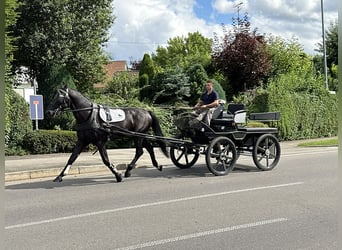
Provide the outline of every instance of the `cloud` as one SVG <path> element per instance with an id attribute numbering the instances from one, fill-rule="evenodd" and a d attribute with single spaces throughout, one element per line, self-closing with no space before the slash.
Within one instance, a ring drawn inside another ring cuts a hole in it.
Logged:
<path id="1" fill-rule="evenodd" d="M 251 23 L 253 27 L 257 27 L 260 33 L 276 35 L 284 38 L 285 39 L 297 38 L 300 44 L 302 44 L 305 51 L 310 54 L 316 54 L 315 49 L 317 49 L 317 43 L 322 42 L 321 10 L 321 6 L 320 1 L 279 0 L 250 0 L 248 12 L 251 19 Z M 335 1 L 336 5 L 338 0 L 330 1 L 330 5 L 324 5 L 325 28 L 327 29 L 328 24 L 337 20 L 337 9 L 331 2 Z"/>
<path id="2" fill-rule="evenodd" d="M 111 38 L 108 44 L 107 50 L 115 60 L 126 59 L 131 57 L 135 60 L 141 60 L 144 53 L 150 53 L 154 52 L 158 45 L 164 46 L 169 39 L 178 36 L 185 36 L 190 32 L 198 31 L 206 36 L 211 35 L 210 27 L 206 24 L 205 20 L 196 17 L 193 11 L 195 0 L 145 0 L 144 2 L 137 0 L 114 0 L 114 14 L 116 17 L 115 23 L 111 30 Z"/>
<path id="3" fill-rule="evenodd" d="M 177 36 L 185 36 L 190 32 L 198 31 L 205 37 L 212 38 L 214 33 L 222 34 L 221 19 L 226 23 L 231 21 L 231 16 L 237 13 L 237 4 L 242 2 L 240 14 L 247 12 L 253 29 L 257 28 L 258 33 L 280 36 L 286 39 L 298 38 L 299 43 L 303 45 L 305 52 L 314 55 L 317 43 L 321 42 L 321 10 L 320 1 L 284 0 L 212 0 L 209 4 L 208 0 L 114 0 L 113 4 L 114 8 L 113 14 L 117 17 L 110 31 L 111 37 L 106 49 L 113 60 L 141 60 L 145 53 L 154 53 L 158 45 L 165 46 L 168 40 Z M 326 29 L 331 22 L 337 21 L 337 0 L 329 0 L 324 7 Z M 198 17 L 195 12 L 196 7 L 201 8 L 202 16 Z"/>

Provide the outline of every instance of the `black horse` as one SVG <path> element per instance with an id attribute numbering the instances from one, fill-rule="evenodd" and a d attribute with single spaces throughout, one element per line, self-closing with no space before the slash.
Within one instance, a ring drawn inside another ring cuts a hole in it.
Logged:
<path id="1" fill-rule="evenodd" d="M 54 98 L 49 105 L 46 112 L 48 116 L 54 116 L 67 109 L 71 110 L 76 120 L 76 127 L 78 140 L 74 149 L 66 165 L 62 171 L 54 180 L 56 182 L 61 182 L 64 175 L 65 176 L 73 163 L 82 151 L 83 148 L 90 144 L 96 145 L 101 156 L 103 162 L 111 171 L 115 175 L 117 182 L 122 182 L 122 177 L 113 164 L 110 163 L 105 146 L 108 139 L 114 139 L 123 135 L 129 135 L 128 132 L 147 133 L 151 128 L 156 136 L 163 136 L 163 134 L 158 120 L 154 113 L 140 108 L 122 108 L 123 112 L 124 120 L 116 122 L 103 121 L 100 117 L 101 106 L 93 103 L 87 98 L 77 91 L 70 89 L 66 85 L 58 90 Z M 125 177 L 130 177 L 130 172 L 135 166 L 136 162 L 143 153 L 143 147 L 145 147 L 149 153 L 153 164 L 158 170 L 162 171 L 162 166 L 157 164 L 151 142 L 143 136 L 134 136 L 134 140 L 136 149 L 135 157 L 128 166 L 125 172 Z M 168 157 L 165 143 L 161 140 L 156 140 L 160 146 L 163 153 Z"/>

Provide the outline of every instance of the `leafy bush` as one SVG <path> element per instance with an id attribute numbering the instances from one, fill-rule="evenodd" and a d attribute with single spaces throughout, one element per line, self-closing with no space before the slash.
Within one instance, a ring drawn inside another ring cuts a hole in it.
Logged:
<path id="1" fill-rule="evenodd" d="M 71 152 L 75 145 L 77 140 L 76 131 L 52 130 L 37 130 L 26 134 L 23 140 L 22 148 L 26 150 L 29 154 L 37 154 L 58 153 L 64 153 Z"/>
<path id="2" fill-rule="evenodd" d="M 268 112 L 277 111 L 281 113 L 281 118 L 278 124 L 280 133 L 280 138 L 286 140 L 291 140 L 309 138 L 325 137 L 332 136 L 337 134 L 337 102 L 336 95 L 331 95 L 324 87 L 322 79 L 318 78 L 316 79 L 308 77 L 304 78 L 295 74 L 283 74 L 271 81 L 266 89 L 258 88 L 236 98 L 234 101 L 244 103 L 250 113 L 255 112 Z"/>
<path id="3" fill-rule="evenodd" d="M 337 134 L 338 125 L 337 124 L 337 100 L 335 95 L 331 95 L 324 87 L 323 81 L 319 79 L 314 80 L 299 78 L 292 76 L 288 77 L 280 77 L 278 81 L 272 81 L 268 87 L 269 95 L 268 106 L 270 110 L 279 111 L 281 112 L 280 130 L 282 139 L 297 139 L 332 136 Z M 303 82 L 307 85 L 304 89 Z M 292 83 L 293 88 L 289 82 Z"/>
<path id="4" fill-rule="evenodd" d="M 6 86 L 5 99 L 5 147 L 7 151 L 10 148 L 17 148 L 21 143 L 26 133 L 32 131 L 32 121 L 30 120 L 29 109 L 29 104 L 25 100 L 25 99 L 18 94 L 13 90 L 11 86 Z"/>

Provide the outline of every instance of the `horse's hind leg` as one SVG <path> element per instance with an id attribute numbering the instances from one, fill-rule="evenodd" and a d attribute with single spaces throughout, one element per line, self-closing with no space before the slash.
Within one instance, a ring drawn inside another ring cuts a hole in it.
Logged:
<path id="1" fill-rule="evenodd" d="M 134 141 L 135 141 L 136 151 L 135 155 L 131 163 L 129 163 L 127 168 L 125 172 L 125 177 L 130 177 L 131 175 L 131 171 L 135 166 L 136 163 L 143 153 L 143 149 L 142 144 L 143 140 L 140 138 L 135 138 Z"/>
<path id="2" fill-rule="evenodd" d="M 144 140 L 143 145 L 147 150 L 149 153 L 154 167 L 155 167 L 160 171 L 162 171 L 163 166 L 162 165 L 158 165 L 157 161 L 156 160 L 152 144 L 148 141 Z"/>
<path id="3" fill-rule="evenodd" d="M 115 175 L 117 182 L 121 182 L 122 181 L 122 177 L 121 173 L 119 173 L 114 165 L 110 163 L 106 148 L 105 149 L 105 144 L 104 142 L 100 142 L 97 146 L 101 156 L 103 163 L 109 168 L 111 172 Z"/>
<path id="4" fill-rule="evenodd" d="M 64 179 L 63 178 L 68 172 L 71 166 L 80 154 L 83 148 L 84 148 L 84 144 L 80 141 L 77 141 L 77 142 L 70 157 L 69 157 L 68 161 L 66 165 L 61 172 L 53 181 L 56 182 L 60 182 Z"/>

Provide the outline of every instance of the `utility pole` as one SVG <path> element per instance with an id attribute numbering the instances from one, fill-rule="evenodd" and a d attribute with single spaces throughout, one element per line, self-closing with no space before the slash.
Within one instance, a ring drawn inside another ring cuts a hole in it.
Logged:
<path id="1" fill-rule="evenodd" d="M 325 36 L 324 19 L 324 13 L 323 0 L 321 0 L 321 14 L 322 28 L 322 32 L 323 50 L 323 55 L 324 71 L 325 81 L 326 89 L 329 90 L 328 82 L 327 69 L 327 64 L 326 51 Z"/>

